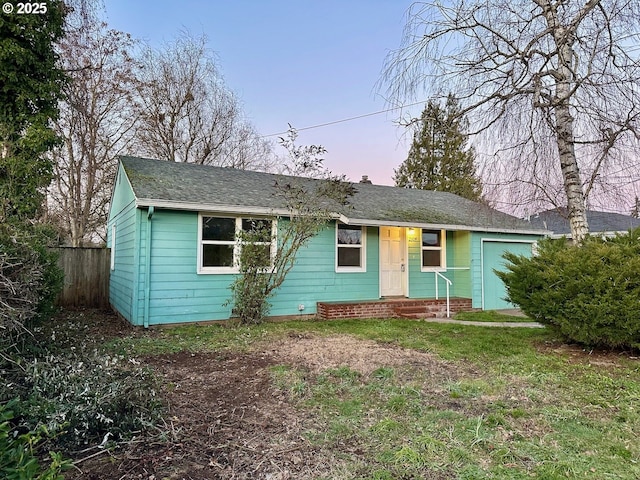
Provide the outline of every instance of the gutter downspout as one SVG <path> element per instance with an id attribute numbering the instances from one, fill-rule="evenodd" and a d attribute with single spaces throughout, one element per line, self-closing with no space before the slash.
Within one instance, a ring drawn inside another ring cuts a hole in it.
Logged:
<path id="1" fill-rule="evenodd" d="M 154 206 L 149 206 L 147 215 L 146 236 L 145 261 L 145 282 L 144 289 L 145 295 L 144 312 L 143 325 L 145 329 L 149 327 L 150 289 L 150 274 L 151 252 L 151 245 L 152 223 L 151 221 L 155 210 Z"/>

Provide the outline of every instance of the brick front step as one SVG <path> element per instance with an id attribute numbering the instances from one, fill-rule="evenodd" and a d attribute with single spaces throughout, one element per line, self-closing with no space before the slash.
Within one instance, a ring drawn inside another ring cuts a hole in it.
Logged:
<path id="1" fill-rule="evenodd" d="M 439 316 L 435 313 L 431 313 L 423 312 L 421 313 L 402 313 L 398 315 L 402 318 L 415 319 L 436 318 Z"/>
<path id="2" fill-rule="evenodd" d="M 365 301 L 343 302 L 317 302 L 318 317 L 322 319 L 355 318 L 423 318 L 446 317 L 446 299 L 385 299 Z M 473 309 L 471 299 L 461 298 L 450 298 L 450 314 Z"/>
<path id="3" fill-rule="evenodd" d="M 400 314 L 401 315 L 414 314 L 421 313 L 425 313 L 427 312 L 429 307 L 423 306 L 401 306 L 396 308 L 395 309 L 396 313 Z"/>
<path id="4" fill-rule="evenodd" d="M 431 305 L 401 306 L 395 308 L 395 312 L 399 317 L 416 319 L 425 318 L 434 318 L 441 314 L 446 316 L 446 304 L 444 311 L 441 311 L 441 306 L 437 304 L 433 304 Z"/>

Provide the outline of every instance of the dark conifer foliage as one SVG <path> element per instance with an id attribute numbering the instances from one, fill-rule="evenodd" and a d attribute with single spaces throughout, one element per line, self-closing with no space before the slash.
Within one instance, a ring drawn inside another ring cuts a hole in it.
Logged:
<path id="1" fill-rule="evenodd" d="M 478 202 L 482 197 L 482 184 L 476 173 L 473 148 L 468 146 L 467 121 L 461 114 L 458 102 L 454 95 L 449 95 L 444 106 L 429 100 L 423 111 L 420 118 L 416 120 L 413 142 L 407 158 L 395 172 L 394 180 L 396 185 L 402 187 L 449 192 Z"/>

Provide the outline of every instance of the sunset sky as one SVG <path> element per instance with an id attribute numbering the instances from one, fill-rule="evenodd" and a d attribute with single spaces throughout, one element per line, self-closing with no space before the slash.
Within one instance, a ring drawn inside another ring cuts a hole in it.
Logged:
<path id="1" fill-rule="evenodd" d="M 105 0 L 107 21 L 112 28 L 122 30 L 157 47 L 185 30 L 194 35 L 206 34 L 210 48 L 215 52 L 227 86 L 239 95 L 247 115 L 263 136 L 286 131 L 288 124 L 300 129 L 382 111 L 390 108 L 383 97 L 385 91 L 377 87 L 386 54 L 399 46 L 406 12 L 412 2 L 402 0 L 325 0 L 321 1 L 277 0 L 192 1 L 172 2 L 164 0 Z M 300 131 L 298 144 L 319 144 L 327 148 L 326 165 L 335 173 L 346 174 L 353 182 L 367 174 L 374 183 L 392 185 L 393 171 L 406 157 L 410 140 L 394 122 L 402 112 L 392 111 L 323 127 Z M 416 115 L 423 109 L 421 105 L 412 108 Z"/>

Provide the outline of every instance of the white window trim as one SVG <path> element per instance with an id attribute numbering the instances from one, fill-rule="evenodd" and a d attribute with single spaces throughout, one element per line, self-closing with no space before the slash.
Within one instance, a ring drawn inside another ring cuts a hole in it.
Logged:
<path id="1" fill-rule="evenodd" d="M 115 266 L 116 244 L 116 224 L 114 223 L 111 228 L 111 242 L 110 263 L 110 270 L 113 271 L 115 270 Z"/>
<path id="2" fill-rule="evenodd" d="M 242 219 L 264 219 L 272 222 L 272 231 L 271 254 L 272 262 L 275 257 L 277 245 L 277 221 L 275 218 L 250 215 L 237 217 L 233 216 L 215 213 L 200 212 L 198 216 L 198 232 L 197 255 L 197 274 L 236 274 L 240 273 L 239 266 L 239 257 L 241 244 L 237 239 L 238 234 L 242 228 Z M 203 217 L 227 218 L 235 220 L 235 237 L 233 241 L 202 240 L 202 227 Z M 229 267 L 223 267 L 203 266 L 203 244 L 233 245 L 233 266 Z"/>
<path id="3" fill-rule="evenodd" d="M 361 238 L 361 244 L 357 246 L 355 245 L 338 245 L 338 239 L 339 223 L 337 221 L 335 227 L 335 238 L 334 242 L 335 246 L 335 273 L 359 273 L 366 272 L 366 236 L 367 228 L 363 226 L 353 226 L 360 228 L 362 233 Z M 346 266 L 338 266 L 338 248 L 356 248 L 360 249 L 360 267 Z"/>
<path id="4" fill-rule="evenodd" d="M 440 247 L 426 247 L 422 245 L 422 234 L 423 230 L 427 230 L 436 231 L 436 229 L 421 228 L 420 231 L 420 260 L 421 272 L 444 272 L 447 270 L 446 261 L 446 230 L 439 230 L 440 234 Z M 425 250 L 435 251 L 440 250 L 440 266 L 436 267 L 423 265 L 422 252 Z"/>

